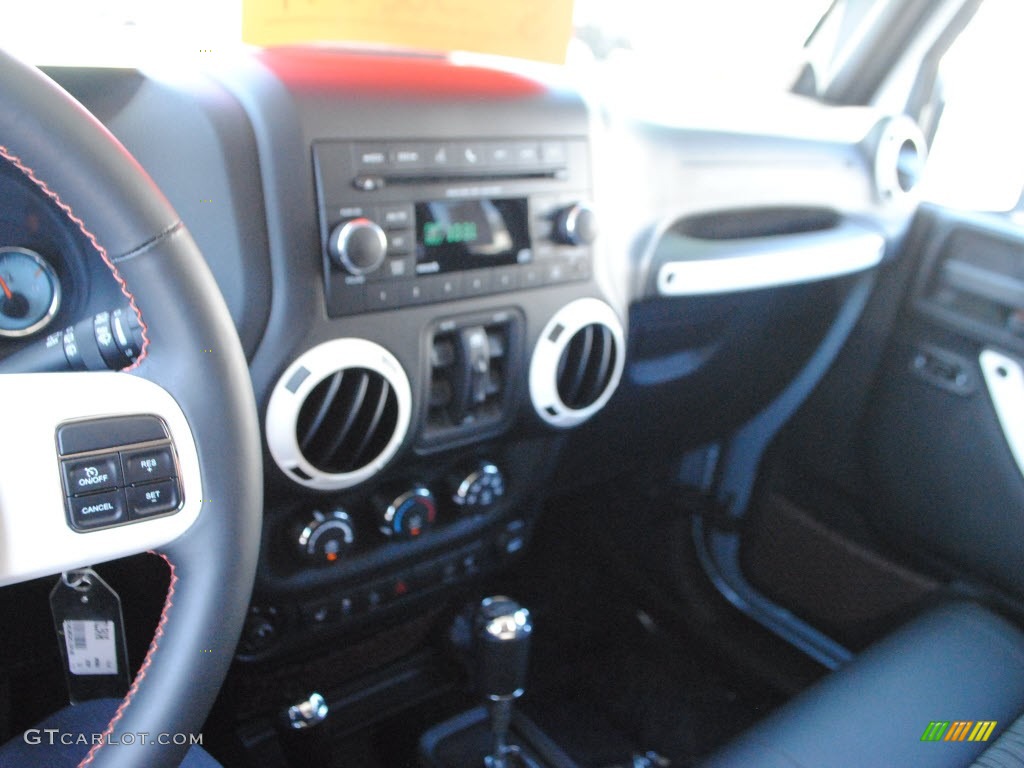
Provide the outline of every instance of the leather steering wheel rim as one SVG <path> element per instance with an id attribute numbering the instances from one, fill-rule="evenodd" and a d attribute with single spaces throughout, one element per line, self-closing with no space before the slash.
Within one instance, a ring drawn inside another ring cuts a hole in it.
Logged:
<path id="1" fill-rule="evenodd" d="M 117 278 L 144 324 L 148 341 L 137 363 L 119 374 L 81 374 L 142 377 L 170 393 L 183 412 L 195 442 L 202 485 L 202 506 L 195 521 L 182 535 L 154 549 L 171 567 L 171 585 L 157 632 L 129 692 L 107 729 L 108 737 L 81 764 L 111 768 L 178 766 L 189 743 L 160 745 L 122 738 L 125 734 L 198 734 L 227 672 L 246 614 L 257 562 L 262 514 L 262 455 L 257 413 L 246 361 L 228 310 L 204 259 L 172 207 L 129 153 L 88 111 L 40 71 L 0 52 L 0 163 L 12 164 L 67 214 L 69 225 L 80 229 L 95 248 L 87 257 L 102 259 Z M 187 144 L 182 144 L 183 161 L 187 161 Z"/>

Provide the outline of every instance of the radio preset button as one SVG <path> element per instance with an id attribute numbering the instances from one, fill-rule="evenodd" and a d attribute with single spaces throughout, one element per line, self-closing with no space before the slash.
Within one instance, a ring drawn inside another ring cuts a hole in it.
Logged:
<path id="1" fill-rule="evenodd" d="M 456 273 L 437 276 L 430 278 L 430 282 L 433 286 L 432 292 L 436 301 L 447 301 L 462 298 L 463 294 L 463 275 Z"/>
<path id="2" fill-rule="evenodd" d="M 540 157 L 539 144 L 530 142 L 532 143 L 518 143 L 514 145 L 515 157 L 517 163 L 525 165 L 535 165 L 539 163 Z"/>
<path id="3" fill-rule="evenodd" d="M 385 269 L 381 271 L 386 279 L 402 279 L 414 277 L 414 261 L 412 257 L 397 257 L 388 259 Z"/>
<path id="4" fill-rule="evenodd" d="M 388 250 L 388 254 L 401 255 L 412 253 L 414 248 L 414 237 L 412 229 L 393 231 L 387 233 Z"/>
<path id="5" fill-rule="evenodd" d="M 549 284 L 563 282 L 571 279 L 570 272 L 568 265 L 563 259 L 556 259 L 548 262 L 543 265 L 544 272 L 543 275 L 544 282 Z"/>
<path id="6" fill-rule="evenodd" d="M 521 268 L 515 267 L 505 267 L 494 271 L 492 278 L 492 289 L 495 291 L 509 291 L 519 288 Z"/>
<path id="7" fill-rule="evenodd" d="M 392 287 L 386 284 L 375 284 L 366 286 L 365 290 L 366 310 L 373 311 L 391 309 L 399 306 L 399 292 L 397 287 Z"/>
<path id="8" fill-rule="evenodd" d="M 390 159 L 392 164 L 397 167 L 402 168 L 420 167 L 423 163 L 425 154 L 422 147 L 418 146 L 407 145 L 395 147 L 390 151 Z"/>
<path id="9" fill-rule="evenodd" d="M 544 269 L 536 265 L 530 265 L 520 269 L 521 274 L 519 279 L 521 286 L 525 288 L 532 288 L 541 286 L 544 282 Z"/>
<path id="10" fill-rule="evenodd" d="M 430 302 L 434 300 L 429 291 L 429 287 L 423 284 L 428 281 L 421 279 L 416 281 L 407 281 L 398 285 L 396 289 L 398 296 L 398 303 L 403 306 L 412 305 L 416 305 Z"/>
<path id="11" fill-rule="evenodd" d="M 407 205 L 401 205 L 381 206 L 377 211 L 376 220 L 386 229 L 404 229 L 413 227 L 413 206 L 409 204 Z"/>
<path id="12" fill-rule="evenodd" d="M 544 163 L 552 165 L 565 165 L 567 161 L 567 154 L 566 145 L 562 142 L 544 142 L 541 146 L 541 158 Z"/>
<path id="13" fill-rule="evenodd" d="M 388 164 L 389 156 L 387 146 L 382 146 L 372 145 L 370 146 L 359 146 L 356 150 L 357 164 L 363 168 L 379 168 L 384 167 Z"/>
<path id="14" fill-rule="evenodd" d="M 490 270 L 475 270 L 465 275 L 463 279 L 463 290 L 465 296 L 473 296 L 482 295 L 490 292 L 492 285 L 492 274 Z"/>

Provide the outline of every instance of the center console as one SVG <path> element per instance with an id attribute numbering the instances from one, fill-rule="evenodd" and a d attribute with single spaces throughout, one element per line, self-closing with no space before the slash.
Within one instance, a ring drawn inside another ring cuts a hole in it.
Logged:
<path id="1" fill-rule="evenodd" d="M 250 367 L 264 423 L 266 482 L 263 546 L 250 617 L 238 651 L 242 666 L 277 659 L 328 659 L 342 647 L 372 647 L 382 654 L 362 666 L 374 670 L 396 659 L 372 638 L 394 628 L 402 644 L 425 643 L 429 616 L 459 604 L 485 576 L 514 562 L 526 549 L 568 431 L 596 416 L 616 391 L 625 364 L 625 311 L 601 287 L 606 270 L 593 197 L 589 114 L 579 96 L 528 76 L 445 61 L 322 51 L 266 51 L 256 68 L 225 74 L 224 84 L 240 99 L 253 126 L 263 179 L 273 298 L 266 329 Z M 350 679 L 358 672 L 327 665 L 310 672 L 244 678 L 245 706 L 271 706 L 286 691 L 304 701 L 314 686 L 336 712 L 343 691 L 364 690 Z"/>

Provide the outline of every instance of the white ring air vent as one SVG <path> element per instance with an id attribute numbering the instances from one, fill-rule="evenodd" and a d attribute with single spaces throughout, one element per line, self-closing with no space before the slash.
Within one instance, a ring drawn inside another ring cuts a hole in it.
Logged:
<path id="1" fill-rule="evenodd" d="M 266 417 L 266 430 L 269 449 L 278 466 L 295 481 L 311 488 L 330 490 L 349 488 L 368 479 L 381 470 L 399 449 L 408 431 L 411 409 L 411 391 L 408 378 L 397 359 L 383 347 L 363 339 L 345 338 L 325 342 L 305 352 L 285 370 L 271 394 Z"/>
<path id="2" fill-rule="evenodd" d="M 625 346 L 621 322 L 610 306 L 595 298 L 577 299 L 559 310 L 543 330 L 532 357 L 529 378 L 531 399 L 538 415 L 549 424 L 559 427 L 571 427 L 581 423 L 603 408 L 619 384 L 624 366 Z"/>
<path id="3" fill-rule="evenodd" d="M 925 138 L 915 122 L 907 116 L 902 115 L 888 119 L 881 129 L 875 154 L 875 185 L 881 202 L 891 202 L 905 197 L 915 190 L 924 170 L 927 154 Z"/>

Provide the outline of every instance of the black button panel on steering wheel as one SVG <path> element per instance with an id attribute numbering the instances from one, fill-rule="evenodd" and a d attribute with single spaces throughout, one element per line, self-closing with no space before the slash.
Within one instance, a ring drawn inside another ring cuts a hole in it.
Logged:
<path id="1" fill-rule="evenodd" d="M 91 531 L 178 512 L 182 505 L 175 449 L 164 422 L 156 416 L 139 415 L 70 422 L 59 426 L 56 435 L 64 488 L 68 524 L 75 531 Z"/>

